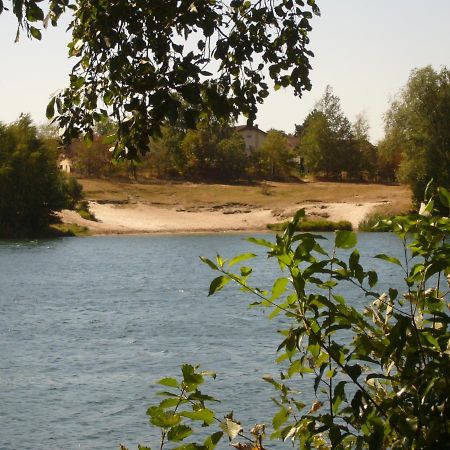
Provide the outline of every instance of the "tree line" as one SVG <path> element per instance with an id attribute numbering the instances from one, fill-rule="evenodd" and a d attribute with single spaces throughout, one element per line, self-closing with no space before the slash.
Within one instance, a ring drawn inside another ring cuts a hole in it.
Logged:
<path id="1" fill-rule="evenodd" d="M 306 175 L 313 175 L 324 180 L 382 182 L 402 182 L 411 185 L 415 200 L 421 199 L 427 182 L 433 177 L 438 185 L 448 186 L 450 177 L 449 150 L 450 91 L 449 70 L 444 67 L 439 72 L 430 67 L 412 70 L 409 80 L 391 104 L 385 115 L 385 137 L 375 145 L 370 142 L 368 121 L 364 114 L 359 114 L 352 123 L 343 112 L 340 99 L 329 86 L 302 123 L 296 126 L 292 135 L 278 130 L 269 130 L 261 147 L 246 152 L 243 138 L 230 123 L 215 119 L 202 119 L 193 130 L 181 120 L 175 125 L 166 122 L 159 134 L 151 139 L 148 150 L 142 157 L 128 160 L 123 157 L 119 163 L 112 161 L 110 147 L 118 127 L 112 122 L 104 121 L 97 126 L 93 141 L 89 146 L 82 140 L 75 141 L 67 150 L 80 174 L 86 176 L 140 175 L 166 179 L 223 180 L 294 180 Z"/>

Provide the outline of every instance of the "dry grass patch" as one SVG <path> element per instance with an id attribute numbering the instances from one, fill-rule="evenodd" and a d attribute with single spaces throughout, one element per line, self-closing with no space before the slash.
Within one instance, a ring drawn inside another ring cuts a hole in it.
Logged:
<path id="1" fill-rule="evenodd" d="M 87 199 L 92 201 L 127 202 L 139 202 L 171 208 L 175 207 L 180 208 L 211 207 L 235 203 L 244 204 L 248 208 L 261 208 L 274 209 L 300 207 L 305 203 L 318 202 L 390 202 L 390 207 L 400 212 L 409 210 L 411 206 L 410 198 L 411 194 L 409 188 L 405 186 L 325 182 L 291 183 L 267 182 L 262 184 L 250 185 L 232 185 L 193 183 L 186 182 L 180 183 L 170 182 L 140 183 L 118 182 L 108 180 L 90 179 L 80 179 Z"/>

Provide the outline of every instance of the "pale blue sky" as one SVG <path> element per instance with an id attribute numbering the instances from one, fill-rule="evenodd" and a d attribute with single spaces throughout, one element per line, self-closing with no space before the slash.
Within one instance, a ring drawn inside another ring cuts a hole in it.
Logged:
<path id="1" fill-rule="evenodd" d="M 374 142 L 383 136 L 383 114 L 389 106 L 389 101 L 407 81 L 411 69 L 431 64 L 437 69 L 444 65 L 450 66 L 450 0 L 421 1 L 417 0 L 317 0 L 322 12 L 322 17 L 314 19 L 310 45 L 317 56 L 312 60 L 313 69 L 312 76 L 313 90 L 300 99 L 296 98 L 289 89 L 271 94 L 260 110 L 257 122 L 262 129 L 275 128 L 293 132 L 295 123 L 300 123 L 329 84 L 334 88 L 334 92 L 341 98 L 343 110 L 352 121 L 359 112 L 366 112 L 371 128 L 371 137 Z M 28 41 L 24 36 L 18 44 L 14 44 L 15 24 L 10 16 L 3 14 L 0 18 L 0 49 L 1 61 L 0 84 L 0 121 L 7 122 L 15 120 L 21 112 L 29 112 L 37 123 L 45 123 L 45 108 L 51 94 L 59 89 L 64 88 L 71 65 L 66 56 L 66 46 L 68 39 L 63 27 L 45 30 L 42 42 Z"/>

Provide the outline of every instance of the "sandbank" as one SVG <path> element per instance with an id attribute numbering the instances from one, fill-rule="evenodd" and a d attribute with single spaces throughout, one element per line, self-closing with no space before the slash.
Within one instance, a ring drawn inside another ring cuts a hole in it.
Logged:
<path id="1" fill-rule="evenodd" d="M 376 207 L 387 202 L 345 202 L 329 203 L 321 202 L 307 203 L 283 209 L 273 209 L 253 207 L 242 208 L 238 206 L 221 209 L 190 208 L 186 210 L 181 208 L 156 206 L 138 202 L 131 204 L 104 204 L 96 202 L 89 202 L 90 211 L 97 217 L 97 222 L 83 219 L 74 211 L 64 210 L 59 214 L 64 223 L 74 223 L 81 226 L 87 227 L 92 235 L 168 233 L 223 232 L 236 232 L 267 231 L 267 224 L 285 221 L 293 215 L 299 208 L 305 208 L 307 215 L 313 218 L 324 218 L 332 221 L 349 220 L 355 230 L 363 218 Z"/>

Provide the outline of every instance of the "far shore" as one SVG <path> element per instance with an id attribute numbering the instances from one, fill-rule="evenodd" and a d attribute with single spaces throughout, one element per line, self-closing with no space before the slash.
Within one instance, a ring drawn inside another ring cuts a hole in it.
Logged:
<path id="1" fill-rule="evenodd" d="M 121 235 L 232 232 L 267 232 L 267 225 L 287 221 L 298 209 L 305 208 L 307 216 L 312 219 L 324 219 L 335 222 L 345 220 L 350 222 L 355 230 L 363 219 L 372 212 L 379 209 L 397 212 L 407 211 L 410 206 L 408 188 L 401 186 L 314 182 L 297 184 L 293 183 L 271 183 L 264 186 L 245 186 L 185 183 L 177 184 L 160 184 L 114 183 L 104 180 L 81 180 L 84 187 L 91 211 L 99 221 L 90 221 L 82 218 L 74 211 L 65 210 L 60 213 L 61 221 L 88 228 L 90 235 Z"/>

